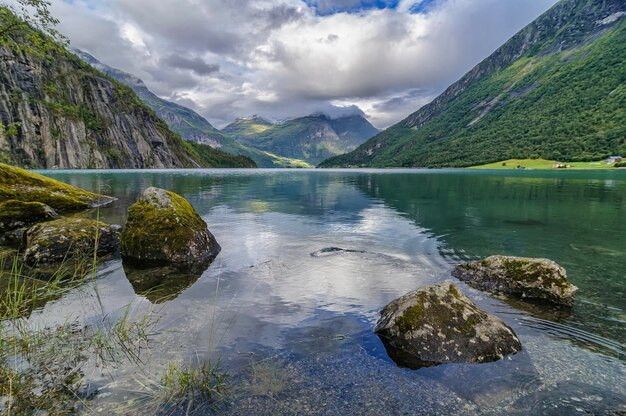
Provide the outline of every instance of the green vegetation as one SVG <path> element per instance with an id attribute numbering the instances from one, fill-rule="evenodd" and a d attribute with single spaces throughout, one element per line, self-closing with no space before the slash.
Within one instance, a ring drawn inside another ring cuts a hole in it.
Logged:
<path id="1" fill-rule="evenodd" d="M 232 137 L 239 138 L 251 137 L 269 130 L 273 127 L 273 123 L 261 117 L 255 116 L 248 118 L 241 118 L 237 119 L 222 130 L 222 132 Z"/>
<path id="2" fill-rule="evenodd" d="M 43 203 L 60 212 L 67 212 L 83 210 L 112 200 L 111 198 L 101 195 L 88 192 L 56 180 L 19 168 L 0 163 L 0 201 L 14 200 L 25 202 L 36 202 Z"/>
<path id="3" fill-rule="evenodd" d="M 15 0 L 12 5 L 4 2 L 0 5 L 0 45 L 6 45 L 16 50 L 22 50 L 29 51 L 29 43 L 21 44 L 15 40 L 15 35 L 22 35 L 29 36 L 31 40 L 37 41 L 38 36 L 32 36 L 32 28 L 62 44 L 66 44 L 67 40 L 61 33 L 56 30 L 56 25 L 60 22 L 50 14 L 50 1 L 44 0 Z"/>
<path id="4" fill-rule="evenodd" d="M 73 288 L 91 282 L 95 266 L 90 266 L 89 258 L 69 273 L 63 267 L 50 281 L 42 282 L 25 274 L 18 257 L 12 262 L 10 270 L 0 267 L 0 411 L 7 415 L 30 414 L 70 414 L 85 408 L 90 397 L 89 387 L 84 381 L 85 369 L 94 362 L 104 370 L 126 360 L 139 363 L 152 335 L 151 329 L 156 321 L 150 313 L 136 320 L 130 306 L 126 307 L 117 318 L 104 314 L 98 323 L 87 325 L 69 321 L 54 327 L 40 327 L 32 325 L 28 318 L 30 311 L 50 299 L 58 298 Z M 0 257 L 0 266 L 5 265 L 7 259 Z"/>
<path id="5" fill-rule="evenodd" d="M 15 59 L 4 59 L 2 72 L 12 80 L 10 97 L 5 104 L 9 107 L 1 121 L 0 136 L 12 136 L 14 140 L 4 141 L 0 153 L 0 160 L 19 166 L 46 168 L 52 163 L 69 168 L 142 167 L 166 166 L 171 167 L 254 167 L 249 159 L 233 156 L 219 150 L 201 146 L 189 146 L 162 121 L 152 109 L 148 108 L 131 88 L 103 74 L 68 51 L 53 28 L 54 21 L 47 11 L 48 2 L 40 0 L 19 0 L 19 8 L 0 6 L 0 50 Z M 65 141 L 67 153 L 82 152 L 86 159 L 77 161 L 58 150 L 59 146 L 45 142 L 46 130 L 54 141 Z M 39 107 L 40 118 L 25 115 L 23 108 Z M 148 154 L 138 154 L 138 144 L 142 141 L 149 146 Z M 14 66 L 14 61 L 23 62 L 21 55 L 27 55 L 28 68 Z M 29 5 L 34 14 L 31 20 L 28 10 L 22 8 Z M 32 76 L 20 76 L 19 72 L 27 70 Z M 76 143 L 80 143 L 80 149 L 70 149 Z M 77 125 L 83 124 L 86 129 L 72 128 Z M 40 135 L 32 134 L 37 130 L 43 131 Z M 66 136 L 74 136 L 72 141 L 66 140 Z M 29 80 L 29 85 L 21 85 L 25 80 Z M 113 120 L 112 114 L 121 115 Z M 30 147 L 37 151 L 24 151 Z"/>
<path id="6" fill-rule="evenodd" d="M 497 169 L 501 170 L 522 169 L 547 170 L 561 170 L 565 169 L 572 170 L 589 169 L 591 170 L 600 169 L 604 170 L 609 169 L 614 169 L 619 164 L 607 164 L 603 161 L 587 162 L 561 162 L 552 160 L 538 159 L 510 159 L 508 160 L 471 167 L 471 169 Z"/>
<path id="7" fill-rule="evenodd" d="M 602 4 L 583 0 L 565 0 L 520 33 L 430 104 L 372 139 L 351 153 L 324 161 L 322 167 L 345 166 L 389 167 L 394 166 L 441 167 L 468 167 L 510 159 L 542 159 L 575 162 L 593 162 L 614 154 L 626 154 L 626 41 L 626 18 L 603 29 L 596 22 L 601 15 Z M 541 33 L 534 46 L 527 50 L 522 49 L 523 57 L 510 62 L 509 57 L 517 55 L 525 40 Z M 563 21 L 563 26 L 554 25 L 553 21 Z M 561 45 L 557 52 L 554 45 Z"/>
<path id="8" fill-rule="evenodd" d="M 249 156 L 235 155 L 218 151 L 207 145 L 197 143 L 188 141 L 183 141 L 183 145 L 191 156 L 202 166 L 218 168 L 255 168 L 258 166 Z"/>
<path id="9" fill-rule="evenodd" d="M 189 403 L 195 400 L 222 398 L 227 374 L 222 370 L 220 361 L 214 364 L 209 361 L 205 361 L 202 365 L 170 363 L 162 378 L 162 385 L 161 389 L 165 403 L 177 405 L 181 403 Z"/>

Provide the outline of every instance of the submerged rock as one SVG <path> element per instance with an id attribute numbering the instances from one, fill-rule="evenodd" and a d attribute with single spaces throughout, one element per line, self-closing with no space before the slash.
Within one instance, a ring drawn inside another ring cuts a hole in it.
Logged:
<path id="1" fill-rule="evenodd" d="M 146 189 L 138 201 L 129 209 L 127 222 L 123 229 L 122 236 L 122 255 L 126 258 L 141 264 L 176 264 L 188 266 L 193 265 L 206 265 L 215 258 L 221 249 L 214 237 L 208 229 L 207 225 L 189 203 L 182 197 L 172 192 L 157 188 L 151 187 Z"/>
<path id="2" fill-rule="evenodd" d="M 511 328 L 500 319 L 481 310 L 460 292 L 457 286 L 448 282 L 419 289 L 409 293 L 393 301 L 381 311 L 381 316 L 374 330 L 380 336 L 392 358 L 401 366 L 415 368 L 445 363 L 479 363 L 495 361 L 507 355 L 521 350 L 521 343 Z"/>
<path id="3" fill-rule="evenodd" d="M 23 234 L 29 226 L 41 222 L 49 221 L 60 218 L 60 217 L 53 209 L 46 205 L 38 202 L 26 202 L 10 200 L 0 203 L 0 245 L 6 245 L 18 247 L 22 241 Z"/>
<path id="4" fill-rule="evenodd" d="M 50 178 L 19 168 L 0 163 L 0 201 L 14 200 L 26 202 L 39 202 L 47 205 L 58 212 L 67 212 L 78 211 L 112 202 L 114 198 L 89 192 Z"/>
<path id="5" fill-rule="evenodd" d="M 56 220 L 35 225 L 26 232 L 26 248 L 24 254 L 24 260 L 28 265 L 35 266 L 61 262 L 67 259 L 77 258 L 89 260 L 96 249 L 98 257 L 114 253 L 119 249 L 119 235 L 106 224 L 93 220 L 74 218 L 63 218 Z"/>
<path id="6" fill-rule="evenodd" d="M 566 306 L 572 306 L 577 287 L 568 282 L 565 270 L 555 262 L 547 259 L 540 259 L 500 256 L 492 256 L 482 260 L 465 263 L 458 266 L 453 270 L 452 275 L 457 278 L 478 289 L 515 296 L 522 299 L 540 301 Z"/>

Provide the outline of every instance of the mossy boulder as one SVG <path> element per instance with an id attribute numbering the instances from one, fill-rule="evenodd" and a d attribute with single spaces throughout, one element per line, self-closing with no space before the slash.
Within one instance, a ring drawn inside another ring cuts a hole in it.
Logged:
<path id="1" fill-rule="evenodd" d="M 0 245 L 20 246 L 23 234 L 29 226 L 41 222 L 50 221 L 61 217 L 53 209 L 46 205 L 38 202 L 26 202 L 11 200 L 0 203 Z"/>
<path id="2" fill-rule="evenodd" d="M 169 264 L 194 267 L 208 265 L 217 255 L 221 249 L 215 238 L 208 229 L 207 225 L 189 203 L 182 197 L 172 192 L 157 188 L 151 187 L 146 190 L 136 203 L 129 208 L 127 223 L 123 228 L 121 245 L 123 257 L 136 264 L 150 265 Z"/>
<path id="3" fill-rule="evenodd" d="M 419 289 L 409 293 L 393 301 L 382 310 L 375 331 L 382 339 L 391 357 L 401 366 L 416 368 L 444 363 L 479 363 L 496 361 L 509 354 L 515 353 L 521 350 L 521 343 L 512 329 L 500 319 L 481 310 L 465 296 L 461 292 L 457 286 L 448 282 Z"/>
<path id="4" fill-rule="evenodd" d="M 119 248 L 119 234 L 111 229 L 110 225 L 97 221 L 78 218 L 63 218 L 53 221 L 37 224 L 26 232 L 26 247 L 24 253 L 24 260 L 28 265 L 36 266 L 62 262 L 69 259 L 74 259 L 90 261 L 96 251 L 98 256 L 103 256 L 115 253 Z"/>
<path id="5" fill-rule="evenodd" d="M 60 213 L 67 212 L 74 212 L 102 205 L 111 202 L 114 198 L 89 192 L 50 178 L 19 168 L 0 163 L 0 201 L 15 200 L 25 202 L 39 202 L 47 205 Z"/>
<path id="6" fill-rule="evenodd" d="M 577 288 L 568 281 L 566 271 L 555 262 L 547 259 L 539 259 L 518 257 L 492 256 L 482 260 L 470 262 L 459 265 L 453 270 L 452 275 L 457 278 L 478 289 L 504 294 L 527 300 L 544 302 L 561 306 L 572 306 Z"/>

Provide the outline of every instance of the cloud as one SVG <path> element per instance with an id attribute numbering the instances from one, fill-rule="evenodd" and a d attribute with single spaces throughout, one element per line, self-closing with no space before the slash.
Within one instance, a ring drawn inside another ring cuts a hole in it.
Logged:
<path id="1" fill-rule="evenodd" d="M 220 71 L 220 66 L 216 64 L 212 64 L 206 63 L 203 59 L 196 57 L 188 57 L 175 54 L 171 54 L 161 59 L 161 63 L 171 68 L 183 69 L 190 70 L 200 76 L 213 74 Z"/>
<path id="2" fill-rule="evenodd" d="M 237 117 L 256 114 L 273 119 L 293 117 L 327 109 L 357 106 L 379 127 L 385 127 L 400 120 L 426 103 L 494 50 L 516 32 L 552 5 L 556 0 L 347 0 L 163 0 L 157 2 L 150 0 L 67 0 L 54 3 L 53 13 L 62 20 L 60 29 L 68 35 L 74 47 L 86 50 L 107 64 L 137 75 L 158 95 L 186 103 L 219 127 Z"/>

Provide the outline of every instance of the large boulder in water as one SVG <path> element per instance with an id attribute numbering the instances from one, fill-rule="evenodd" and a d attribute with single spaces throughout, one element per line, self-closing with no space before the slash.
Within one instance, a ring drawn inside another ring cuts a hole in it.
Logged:
<path id="1" fill-rule="evenodd" d="M 60 213 L 78 211 L 102 205 L 111 202 L 114 198 L 86 191 L 53 179 L 19 168 L 0 163 L 0 201 L 15 200 L 26 202 L 39 202 L 47 205 Z"/>
<path id="2" fill-rule="evenodd" d="M 122 255 L 127 259 L 140 264 L 170 264 L 186 266 L 206 265 L 215 258 L 221 249 L 215 238 L 208 229 L 207 225 L 189 203 L 182 197 L 172 192 L 153 187 L 146 189 L 138 201 L 129 208 L 128 219 L 122 233 Z"/>
<path id="3" fill-rule="evenodd" d="M 69 259 L 89 260 L 93 257 L 94 249 L 99 257 L 115 253 L 119 248 L 119 235 L 108 225 L 98 221 L 78 218 L 62 218 L 56 220 L 35 225 L 26 232 L 26 248 L 24 254 L 24 260 L 28 265 L 36 266 L 62 262 Z"/>
<path id="4" fill-rule="evenodd" d="M 23 234 L 31 225 L 41 222 L 49 221 L 60 218 L 60 217 L 53 209 L 46 205 L 38 202 L 27 202 L 10 200 L 0 203 L 0 245 L 6 245 L 19 247 L 22 242 Z"/>
<path id="5" fill-rule="evenodd" d="M 521 344 L 513 330 L 500 319 L 481 310 L 460 292 L 457 286 L 448 282 L 419 289 L 409 293 L 393 301 L 382 310 L 380 318 L 374 330 L 382 338 L 388 351 L 398 364 L 413 368 L 444 363 L 478 363 L 496 361 L 507 355 L 521 350 Z"/>
<path id="6" fill-rule="evenodd" d="M 571 284 L 567 279 L 566 271 L 555 262 L 547 259 L 540 259 L 500 256 L 492 256 L 482 260 L 465 263 L 458 266 L 453 270 L 452 275 L 475 288 L 492 292 L 505 294 L 527 300 L 541 301 L 558 305 L 572 306 L 577 287 Z"/>

